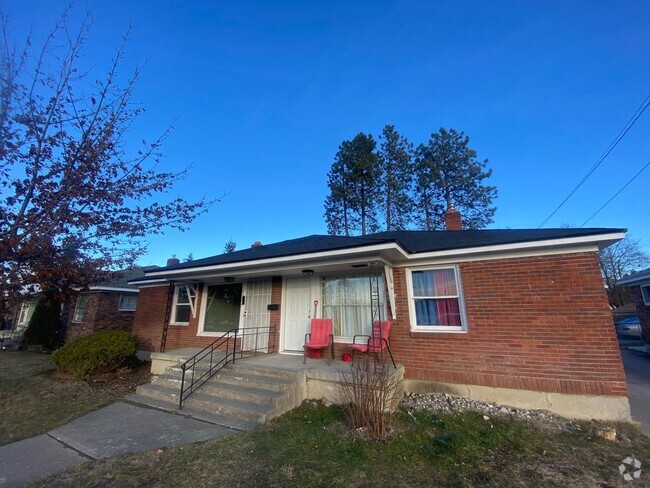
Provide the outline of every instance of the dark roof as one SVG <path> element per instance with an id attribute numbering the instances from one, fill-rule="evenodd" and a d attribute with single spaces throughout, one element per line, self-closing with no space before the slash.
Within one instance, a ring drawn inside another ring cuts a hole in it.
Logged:
<path id="1" fill-rule="evenodd" d="M 117 276 L 113 279 L 96 284 L 91 286 L 91 288 L 128 288 L 137 291 L 138 289 L 137 285 L 132 285 L 128 282 L 144 277 L 145 272 L 160 268 L 157 266 L 146 266 L 137 268 L 121 270 L 117 271 Z"/>
<path id="2" fill-rule="evenodd" d="M 250 248 L 159 268 L 155 271 L 187 269 L 304 254 L 338 250 L 384 243 L 395 242 L 402 246 L 409 253 L 429 252 L 508 244 L 564 238 L 589 236 L 619 232 L 626 232 L 626 229 L 594 228 L 579 229 L 564 228 L 560 229 L 524 229 L 441 231 L 402 231 L 382 232 L 370 235 L 349 237 L 325 235 L 313 235 Z"/>
<path id="3" fill-rule="evenodd" d="M 399 243 L 410 253 L 428 252 L 468 248 L 509 244 L 565 238 L 579 237 L 618 232 L 626 232 L 628 229 L 588 228 L 583 229 L 569 228 L 561 228 L 559 229 L 501 229 L 479 230 L 445 231 L 396 231 L 376 233 L 368 236 L 393 240 Z"/>

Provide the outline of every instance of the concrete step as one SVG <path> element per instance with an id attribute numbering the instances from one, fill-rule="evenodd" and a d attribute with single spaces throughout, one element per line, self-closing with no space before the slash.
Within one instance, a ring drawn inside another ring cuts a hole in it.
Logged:
<path id="1" fill-rule="evenodd" d="M 256 388 L 236 383 L 228 383 L 219 381 L 219 377 L 213 377 L 202 385 L 197 391 L 219 397 L 226 398 L 264 405 L 275 406 L 283 398 L 284 393 L 271 389 Z M 181 379 L 164 375 L 156 376 L 152 381 L 153 384 L 180 390 L 181 384 Z"/>
<path id="2" fill-rule="evenodd" d="M 293 380 L 298 377 L 301 373 L 296 371 L 272 368 L 270 368 L 248 362 L 244 359 L 227 365 L 225 369 L 233 371 L 250 373 L 255 375 L 276 378 L 284 378 Z"/>
<path id="3" fill-rule="evenodd" d="M 251 430 L 260 425 L 258 422 L 238 419 L 231 417 L 223 416 L 185 407 L 181 410 L 178 410 L 178 404 L 171 403 L 166 401 L 158 400 L 150 397 L 134 394 L 126 397 L 125 400 L 128 402 L 146 406 L 196 419 L 213 424 L 218 425 L 239 431 L 246 431 Z"/>
<path id="4" fill-rule="evenodd" d="M 203 393 L 199 390 L 188 397 L 184 402 L 184 407 L 222 416 L 231 417 L 237 419 L 263 423 L 269 418 L 273 417 L 273 407 L 265 405 L 261 405 L 230 399 L 217 397 Z"/>
<path id="5" fill-rule="evenodd" d="M 237 371 L 228 369 L 224 369 L 212 378 L 222 383 L 247 386 L 248 387 L 279 392 L 285 392 L 293 387 L 296 380 L 282 377 L 276 377 L 262 376 L 244 371 Z"/>
<path id="6" fill-rule="evenodd" d="M 162 400 L 147 396 L 136 393 L 129 395 L 124 399 L 128 402 L 134 403 L 147 406 L 161 410 L 169 412 L 174 413 L 178 412 L 178 403 L 173 403 L 169 401 Z"/>
<path id="7" fill-rule="evenodd" d="M 147 397 L 166 402 L 178 405 L 180 396 L 180 388 L 176 388 L 157 384 L 145 384 L 137 387 L 136 394 L 145 397 Z"/>
<path id="8" fill-rule="evenodd" d="M 184 406 L 180 413 L 199 420 L 226 427 L 234 430 L 243 431 L 249 431 L 261 425 L 259 422 L 234 418 L 234 417 L 219 415 L 191 408 Z"/>

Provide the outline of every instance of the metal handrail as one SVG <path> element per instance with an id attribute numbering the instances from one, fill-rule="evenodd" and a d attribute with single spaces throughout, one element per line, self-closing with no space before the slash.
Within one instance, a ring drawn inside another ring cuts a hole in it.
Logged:
<path id="1" fill-rule="evenodd" d="M 247 328 L 242 330 L 234 329 L 230 330 L 184 362 L 180 365 L 182 372 L 179 400 L 179 410 L 182 409 L 183 403 L 187 398 L 229 363 L 234 363 L 238 354 L 240 359 L 244 358 L 244 353 L 255 357 L 262 351 L 266 353 L 274 352 L 275 342 L 275 325 L 265 327 Z M 197 364 L 209 357 L 209 366 L 207 370 L 196 377 L 196 368 Z M 255 347 L 243 349 L 245 337 L 255 335 Z M 260 333 L 268 333 L 267 345 L 262 347 L 258 346 Z M 225 352 L 225 355 L 215 362 L 214 351 Z"/>

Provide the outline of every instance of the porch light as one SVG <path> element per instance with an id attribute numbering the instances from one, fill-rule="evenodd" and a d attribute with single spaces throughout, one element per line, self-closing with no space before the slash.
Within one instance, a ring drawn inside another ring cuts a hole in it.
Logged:
<path id="1" fill-rule="evenodd" d="M 233 283 L 235 281 L 235 277 L 231 276 L 226 276 L 223 278 L 225 283 Z"/>
<path id="2" fill-rule="evenodd" d="M 303 276 L 308 277 L 312 276 L 314 274 L 314 270 L 308 269 L 303 269 L 302 272 Z"/>

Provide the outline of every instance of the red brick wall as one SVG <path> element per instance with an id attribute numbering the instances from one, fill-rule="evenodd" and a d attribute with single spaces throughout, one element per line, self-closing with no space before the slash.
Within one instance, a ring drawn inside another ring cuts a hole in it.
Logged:
<path id="1" fill-rule="evenodd" d="M 634 286 L 630 288 L 635 305 L 637 315 L 639 318 L 643 336 L 647 344 L 650 344 L 650 307 L 645 304 L 642 296 L 641 287 L 639 286 Z"/>
<path id="2" fill-rule="evenodd" d="M 469 333 L 437 333 L 411 332 L 404 269 L 394 269 L 397 320 L 393 323 L 390 338 L 395 360 L 406 367 L 406 376 L 413 379 L 565 393 L 623 396 L 627 394 L 625 378 L 612 320 L 595 253 L 572 254 L 460 263 Z M 168 286 L 141 289 L 134 327 L 142 350 L 159 350 Z M 189 326 L 169 326 L 167 349 L 207 345 L 213 338 L 196 337 L 198 314 L 196 319 L 192 319 Z M 273 278 L 271 303 L 281 303 L 282 278 Z M 336 343 L 335 358 L 340 359 L 342 352 L 349 352 L 349 345 Z M 271 324 L 280 327 L 280 312 L 271 312 Z M 279 332 L 275 339 L 277 349 Z"/>
<path id="3" fill-rule="evenodd" d="M 159 351 L 165 315 L 169 287 L 166 285 L 161 287 L 141 288 L 133 330 L 138 338 L 138 349 L 149 351 Z M 190 317 L 189 325 L 183 326 L 169 325 L 166 346 L 166 350 L 190 347 L 205 347 L 214 341 L 217 337 L 211 336 L 201 337 L 197 335 L 202 295 L 202 287 L 200 287 L 196 307 L 196 317 Z M 271 335 L 270 340 L 274 342 L 274 350 L 278 351 L 279 344 L 280 310 L 270 312 L 270 325 L 276 327 L 276 333 Z M 282 277 L 272 277 L 271 303 L 280 305 L 282 297 Z"/>
<path id="4" fill-rule="evenodd" d="M 627 394 L 626 382 L 612 320 L 595 253 L 572 254 L 462 263 L 460 267 L 469 329 L 469 333 L 415 333 L 410 331 L 404 268 L 394 270 L 397 317 L 390 334 L 392 348 L 396 361 L 404 364 L 407 378 L 456 383 L 566 393 L 623 396 Z"/>
<path id="5" fill-rule="evenodd" d="M 118 307 L 121 293 L 109 292 L 86 292 L 88 299 L 82 322 L 72 322 L 78 294 L 71 298 L 68 303 L 66 316 L 67 322 L 65 338 L 68 341 L 95 332 L 113 330 L 132 331 L 135 312 L 129 311 L 119 311 Z"/>

